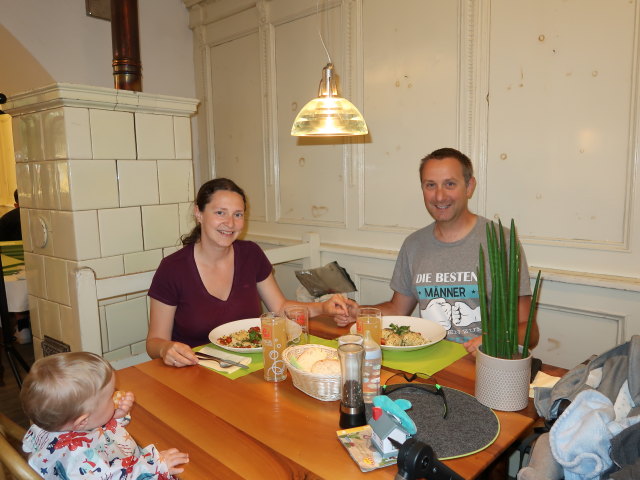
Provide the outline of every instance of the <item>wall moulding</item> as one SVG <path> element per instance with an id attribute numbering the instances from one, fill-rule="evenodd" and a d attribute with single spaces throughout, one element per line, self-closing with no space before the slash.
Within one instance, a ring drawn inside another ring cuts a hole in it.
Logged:
<path id="1" fill-rule="evenodd" d="M 12 115 L 20 115 L 62 106 L 108 110 L 124 110 L 139 113 L 166 113 L 178 116 L 191 116 L 196 110 L 199 100 L 163 95 L 158 95 L 99 87 L 64 83 L 56 83 L 44 87 L 12 96 L 5 106 L 5 110 Z"/>
<path id="2" fill-rule="evenodd" d="M 616 290 L 635 292 L 640 293 L 640 278 L 610 275 L 554 269 L 540 268 L 529 266 L 529 276 L 533 279 L 537 274 L 538 270 L 542 270 L 542 276 L 544 280 L 576 285 L 580 285 L 594 287 L 599 287 Z"/>
<path id="3" fill-rule="evenodd" d="M 539 303 L 538 310 L 544 312 L 554 312 L 578 317 L 582 318 L 586 317 L 598 320 L 602 320 L 610 323 L 615 330 L 615 340 L 617 344 L 623 343 L 625 340 L 627 316 L 622 314 L 613 314 L 603 311 L 595 309 L 586 309 L 555 304 Z M 557 340 L 551 339 L 552 343 Z"/>
<path id="4" fill-rule="evenodd" d="M 190 27 L 193 28 L 198 25 L 211 23 L 240 13 L 255 6 L 257 0 L 183 0 L 183 2 L 190 13 Z"/>
<path id="5" fill-rule="evenodd" d="M 590 249 L 617 252 L 630 252 L 629 243 L 628 241 L 620 242 L 605 242 L 596 240 L 561 238 L 554 238 L 538 236 L 523 236 L 521 238 L 523 244 L 542 245 L 552 246 L 557 248 L 566 247 L 571 248 Z M 625 226 L 623 230 L 628 231 L 629 226 Z M 626 218 L 624 222 L 629 222 Z"/>

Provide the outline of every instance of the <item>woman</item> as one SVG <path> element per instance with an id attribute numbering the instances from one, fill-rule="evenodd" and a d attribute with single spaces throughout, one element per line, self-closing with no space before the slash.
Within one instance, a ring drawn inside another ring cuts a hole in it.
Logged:
<path id="1" fill-rule="evenodd" d="M 273 275 L 272 266 L 264 253 L 256 243 L 236 239 L 243 229 L 246 198 L 242 189 L 229 179 L 219 178 L 207 182 L 199 189 L 194 210 L 197 225 L 190 234 L 183 238 L 183 248 L 163 259 L 157 270 L 148 293 L 151 298 L 150 309 L 150 324 L 146 344 L 148 354 L 153 358 L 162 358 L 165 364 L 179 367 L 198 364 L 191 347 L 210 342 L 207 335 L 215 327 L 234 320 L 258 317 L 262 311 L 260 300 L 264 302 L 269 311 L 278 312 L 295 303 L 287 300 L 282 293 Z M 311 316 L 322 314 L 346 316 L 348 306 L 356 303 L 336 295 L 324 303 L 307 303 Z"/>

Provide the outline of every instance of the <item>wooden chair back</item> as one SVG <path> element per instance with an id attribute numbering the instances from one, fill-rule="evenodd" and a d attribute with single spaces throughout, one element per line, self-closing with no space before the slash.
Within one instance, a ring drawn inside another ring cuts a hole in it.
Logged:
<path id="1" fill-rule="evenodd" d="M 41 478 L 29 465 L 24 455 L 21 450 L 22 440 L 27 431 L 0 412 L 0 480 L 4 480 L 13 478 L 17 480 L 41 480 Z"/>

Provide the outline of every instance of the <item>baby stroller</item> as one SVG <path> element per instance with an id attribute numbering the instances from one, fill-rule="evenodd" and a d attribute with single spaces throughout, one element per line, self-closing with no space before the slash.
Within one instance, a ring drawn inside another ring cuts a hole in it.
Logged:
<path id="1" fill-rule="evenodd" d="M 628 341 L 572 369 L 551 388 L 536 388 L 534 400 L 538 414 L 545 419 L 546 431 L 539 432 L 531 451 L 529 464 L 518 472 L 517 480 L 543 480 L 640 479 L 640 335 L 635 335 Z"/>

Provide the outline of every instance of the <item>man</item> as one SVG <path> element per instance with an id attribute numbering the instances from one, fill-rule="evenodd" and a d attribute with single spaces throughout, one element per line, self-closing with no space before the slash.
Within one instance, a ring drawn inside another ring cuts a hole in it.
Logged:
<path id="1" fill-rule="evenodd" d="M 468 202 L 474 192 L 476 184 L 470 159 L 462 153 L 452 148 L 441 148 L 422 159 L 419 171 L 425 206 L 435 222 L 409 235 L 403 244 L 399 253 L 390 285 L 394 292 L 392 300 L 375 306 L 382 310 L 383 315 L 410 315 L 418 302 L 421 316 L 438 322 L 446 328 L 448 339 L 463 343 L 468 352 L 474 352 L 482 342 L 477 274 L 480 243 L 486 253 L 486 224 L 488 220 L 469 211 Z M 523 342 L 531 301 L 531 294 L 526 259 L 522 251 L 519 299 L 519 341 Z M 538 328 L 534 321 L 530 336 L 531 346 L 538 342 Z M 490 293 L 490 278 L 487 278 L 488 288 Z"/>
<path id="2" fill-rule="evenodd" d="M 18 191 L 14 190 L 15 209 L 9 211 L 0 218 L 0 241 L 11 241 L 22 240 L 20 221 L 20 212 L 18 198 Z"/>

